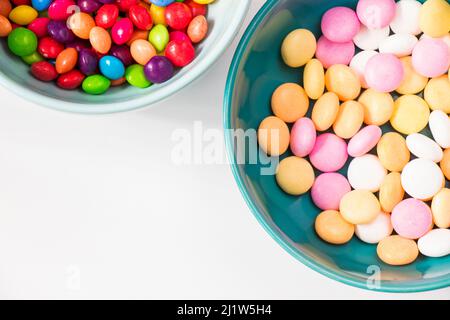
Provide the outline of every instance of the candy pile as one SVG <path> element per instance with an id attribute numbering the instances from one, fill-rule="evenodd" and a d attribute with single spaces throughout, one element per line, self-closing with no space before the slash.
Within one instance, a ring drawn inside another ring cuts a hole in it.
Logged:
<path id="1" fill-rule="evenodd" d="M 7 37 L 9 50 L 31 66 L 31 74 L 38 79 L 46 82 L 55 81 L 60 88 L 71 90 L 81 87 L 88 94 L 103 94 L 112 86 L 122 85 L 127 82 L 133 86 L 141 88 L 149 87 L 153 83 L 162 83 L 173 77 L 176 68 L 184 67 L 194 60 L 196 52 L 194 45 L 200 42 L 206 37 L 208 29 L 207 5 L 216 0 L 152 0 L 148 3 L 136 0 L 70 0 L 5 0 L 0 0 L 0 37 Z"/>
<path id="2" fill-rule="evenodd" d="M 303 87 L 295 83 L 284 83 L 273 92 L 271 104 L 273 114 L 262 121 L 258 131 L 259 146 L 270 156 L 280 156 L 290 149 L 293 154 L 280 161 L 276 175 L 277 184 L 287 193 L 296 196 L 309 192 L 315 205 L 323 211 L 316 219 L 315 228 L 319 237 L 330 244 L 344 244 L 351 240 L 354 234 L 365 243 L 378 244 L 377 252 L 380 259 L 389 265 L 403 265 L 411 263 L 419 256 L 419 252 L 428 257 L 441 257 L 450 254 L 450 189 L 445 187 L 450 175 L 450 83 L 448 73 L 450 62 L 450 4 L 444 0 L 428 0 L 423 4 L 414 0 L 359 0 L 356 10 L 344 7 L 334 7 L 323 15 L 321 26 L 323 35 L 317 41 L 313 33 L 305 29 L 294 30 L 284 39 L 281 51 L 284 62 L 292 68 L 303 67 Z M 348 161 L 347 176 L 338 173 Z M 310 99 L 317 100 L 309 113 Z M 429 127 L 433 140 L 425 135 Z"/>

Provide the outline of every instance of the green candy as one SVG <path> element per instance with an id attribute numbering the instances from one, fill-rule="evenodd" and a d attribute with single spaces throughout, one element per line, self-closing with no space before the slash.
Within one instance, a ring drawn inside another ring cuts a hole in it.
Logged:
<path id="1" fill-rule="evenodd" d="M 99 95 L 105 93 L 109 88 L 111 84 L 110 80 L 102 75 L 96 74 L 95 75 L 91 75 L 85 78 L 82 84 L 82 88 L 86 93 L 94 95 Z"/>
<path id="2" fill-rule="evenodd" d="M 8 41 L 7 39 L 9 49 L 16 55 L 21 57 L 30 55 L 36 51 L 38 42 L 35 34 L 31 31 L 27 29 L 22 27 L 18 27 L 11 32 L 8 36 Z"/>
<path id="3" fill-rule="evenodd" d="M 155 47 L 158 52 L 162 52 L 165 48 L 167 45 L 169 41 L 169 33 L 167 27 L 161 24 L 157 24 L 159 25 L 154 26 L 150 32 L 149 35 L 148 39 L 151 44 Z"/>
<path id="4" fill-rule="evenodd" d="M 143 66 L 138 64 L 128 66 L 125 73 L 125 77 L 128 83 L 133 86 L 141 88 L 145 88 L 149 87 L 152 83 L 147 80 L 144 73 L 144 68 Z"/>
<path id="5" fill-rule="evenodd" d="M 30 65 L 36 62 L 43 61 L 44 59 L 39 53 L 35 51 L 35 52 L 29 55 L 25 56 L 22 57 L 22 60 L 26 63 Z"/>

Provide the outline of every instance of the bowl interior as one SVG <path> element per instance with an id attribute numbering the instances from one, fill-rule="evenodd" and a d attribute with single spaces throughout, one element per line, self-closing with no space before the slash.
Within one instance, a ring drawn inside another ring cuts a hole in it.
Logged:
<path id="1" fill-rule="evenodd" d="M 246 164 L 238 158 L 233 130 L 226 132 L 227 147 L 234 174 L 240 188 L 250 207 L 258 219 L 271 235 L 288 251 L 299 260 L 316 270 L 334 279 L 359 287 L 385 291 L 406 292 L 428 290 L 450 285 L 450 256 L 437 259 L 421 257 L 413 264 L 401 267 L 392 267 L 381 262 L 376 256 L 376 246 L 363 243 L 355 237 L 350 243 L 342 246 L 330 245 L 320 240 L 314 230 L 314 221 L 320 210 L 313 204 L 309 194 L 298 197 L 293 197 L 286 194 L 277 186 L 274 176 L 261 174 L 267 160 L 260 152 L 259 159 L 256 164 L 251 163 L 248 152 L 253 148 L 246 148 Z M 320 36 L 320 22 L 322 14 L 329 8 L 340 5 L 355 8 L 357 0 L 269 0 L 255 18 L 241 41 L 230 70 L 224 108 L 224 121 L 226 129 L 256 129 L 264 118 L 271 115 L 270 102 L 271 95 L 275 88 L 285 82 L 299 82 L 302 77 L 302 70 L 289 68 L 282 62 L 279 49 L 284 36 L 295 28 L 306 28 Z M 377 279 L 381 280 L 378 286 L 372 286 Z M 391 131 L 391 127 L 387 125 L 382 130 Z M 347 166 L 340 172 L 346 174 Z M 428 129 L 423 132 L 429 135 Z"/>
<path id="2" fill-rule="evenodd" d="M 164 84 L 153 85 L 145 90 L 126 85 L 112 88 L 105 94 L 98 96 L 87 95 L 80 90 L 67 91 L 61 89 L 52 83 L 43 83 L 33 78 L 29 72 L 29 67 L 18 57 L 11 54 L 7 47 L 5 39 L 0 39 L 0 79 L 0 83 L 20 95 L 40 104 L 66 111 L 90 113 L 98 113 L 123 111 L 145 106 L 160 100 L 177 91 L 192 81 L 210 66 L 226 48 L 240 27 L 248 8 L 248 2 L 239 0 L 220 0 L 209 6 L 208 19 L 210 23 L 209 35 L 197 48 L 197 57 L 190 65 L 179 70 L 173 78 Z"/>

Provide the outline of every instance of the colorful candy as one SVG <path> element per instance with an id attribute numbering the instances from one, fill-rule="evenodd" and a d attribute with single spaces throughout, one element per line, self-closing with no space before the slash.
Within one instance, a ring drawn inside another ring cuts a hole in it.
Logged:
<path id="1" fill-rule="evenodd" d="M 306 193 L 312 187 L 315 178 L 314 171 L 309 162 L 302 158 L 294 157 L 296 156 L 283 159 L 279 164 L 276 171 L 276 179 L 279 186 L 287 193 L 291 195 L 300 195 Z"/>
<path id="2" fill-rule="evenodd" d="M 355 226 L 344 219 L 338 211 L 333 210 L 325 211 L 318 215 L 315 221 L 315 229 L 319 237 L 325 241 L 332 244 L 344 244 L 348 242 L 352 239 L 355 230 Z"/>
<path id="3" fill-rule="evenodd" d="M 302 87 L 294 83 L 287 83 L 278 87 L 274 92 L 272 96 L 271 104 L 274 115 L 287 123 L 292 123 L 296 121 L 307 113 L 309 106 L 309 99 Z"/>

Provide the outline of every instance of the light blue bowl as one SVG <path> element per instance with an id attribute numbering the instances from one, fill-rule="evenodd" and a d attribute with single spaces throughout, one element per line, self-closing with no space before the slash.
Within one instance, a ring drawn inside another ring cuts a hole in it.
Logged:
<path id="1" fill-rule="evenodd" d="M 400 267 L 387 266 L 377 258 L 375 245 L 368 245 L 355 238 L 348 244 L 341 246 L 330 245 L 320 240 L 314 230 L 314 219 L 320 211 L 312 202 L 309 194 L 299 197 L 287 196 L 276 184 L 274 176 L 260 174 L 263 164 L 242 164 L 237 158 L 233 131 L 225 130 L 225 136 L 228 154 L 236 181 L 248 205 L 258 220 L 270 235 L 287 251 L 297 259 L 314 270 L 331 278 L 356 287 L 388 292 L 415 292 L 442 288 L 450 285 L 450 256 L 437 259 L 421 257 L 411 265 Z M 268 0 L 258 13 L 246 31 L 235 54 L 230 70 L 224 99 L 224 129 L 256 129 L 262 120 L 271 114 L 270 105 L 271 94 L 278 85 L 285 82 L 298 82 L 301 78 L 301 71 L 289 68 L 282 62 L 279 49 L 283 38 L 292 30 L 298 28 L 307 28 L 319 35 L 321 15 L 330 7 L 342 5 L 355 8 L 357 0 Z M 392 130 L 387 125 L 384 130 Z M 341 172 L 346 173 L 346 167 Z"/>
<path id="2" fill-rule="evenodd" d="M 29 67 L 19 58 L 14 56 L 9 52 L 4 39 L 0 39 L 0 84 L 22 97 L 41 105 L 60 110 L 70 112 L 94 114 L 119 112 L 126 111 L 148 106 L 164 99 L 180 90 L 207 71 L 228 47 L 241 27 L 249 7 L 250 1 L 244 0 L 219 0 L 210 6 L 208 16 L 210 22 L 210 33 L 198 48 L 198 54 L 195 60 L 189 65 L 181 70 L 168 82 L 145 89 L 141 89 L 129 86 L 123 86 L 112 88 L 105 94 L 98 96 L 93 96 L 86 94 L 79 90 L 71 91 L 62 90 L 55 85 L 38 81 L 29 74 Z"/>

